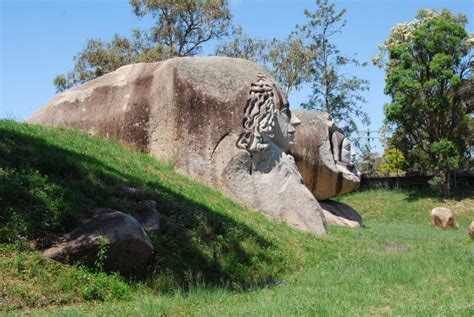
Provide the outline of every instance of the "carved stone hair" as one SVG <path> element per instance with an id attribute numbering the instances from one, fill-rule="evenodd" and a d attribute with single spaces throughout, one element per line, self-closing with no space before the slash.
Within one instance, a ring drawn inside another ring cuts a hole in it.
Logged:
<path id="1" fill-rule="evenodd" d="M 263 73 L 259 73 L 257 81 L 252 83 L 244 112 L 243 125 L 244 132 L 241 133 L 237 143 L 237 147 L 252 152 L 264 151 L 270 147 L 269 138 L 273 137 L 272 133 L 275 120 L 275 114 L 276 112 L 274 98 L 274 89 L 277 89 L 274 82 L 267 78 Z"/>

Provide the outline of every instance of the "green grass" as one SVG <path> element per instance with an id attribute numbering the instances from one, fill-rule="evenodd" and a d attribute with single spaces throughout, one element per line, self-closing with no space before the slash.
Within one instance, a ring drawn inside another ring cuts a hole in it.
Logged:
<path id="1" fill-rule="evenodd" d="M 447 201 L 425 192 L 376 190 L 349 194 L 338 199 L 357 209 L 363 216 L 366 227 L 359 229 L 330 227 L 328 236 L 320 238 L 297 231 L 270 220 L 174 172 L 171 165 L 157 162 L 145 154 L 139 154 L 103 139 L 90 137 L 74 131 L 30 126 L 9 121 L 0 121 L 0 199 L 3 245 L 0 250 L 3 311 L 32 311 L 37 314 L 77 315 L 220 316 L 251 315 L 255 316 L 332 315 L 414 315 L 473 316 L 474 310 L 474 243 L 467 235 L 467 226 L 474 217 L 474 195 L 469 189 L 453 199 Z M 74 226 L 93 207 L 110 207 L 129 212 L 139 209 L 142 199 L 156 199 L 164 221 L 162 233 L 151 238 L 158 252 L 149 267 L 129 278 L 92 271 L 78 266 L 64 266 L 43 258 L 38 253 L 15 241 L 18 234 L 29 239 L 50 239 Z M 460 225 L 460 230 L 442 230 L 431 226 L 428 218 L 429 210 L 435 206 L 448 206 L 452 208 Z M 139 193 L 124 195 L 116 187 L 123 184 L 139 189 Z"/>

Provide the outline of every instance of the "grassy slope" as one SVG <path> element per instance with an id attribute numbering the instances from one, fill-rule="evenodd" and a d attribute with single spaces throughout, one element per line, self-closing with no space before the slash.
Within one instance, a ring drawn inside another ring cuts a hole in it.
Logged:
<path id="1" fill-rule="evenodd" d="M 174 172 L 171 165 L 158 163 L 148 155 L 137 153 L 120 145 L 101 138 L 92 138 L 77 131 L 30 126 L 9 121 L 0 121 L 0 218 L 2 225 L 0 236 L 2 242 L 14 242 L 19 235 L 28 239 L 36 239 L 36 244 L 44 244 L 56 236 L 73 228 L 76 223 L 87 216 L 90 209 L 97 207 L 110 207 L 126 212 L 139 211 L 145 198 L 157 200 L 157 208 L 162 217 L 162 229 L 159 235 L 151 237 L 155 245 L 156 256 L 147 268 L 132 278 L 160 292 L 184 289 L 197 283 L 204 283 L 211 286 L 227 286 L 234 289 L 246 288 L 250 285 L 258 285 L 285 272 L 296 270 L 303 260 L 290 261 L 290 259 L 302 259 L 301 248 L 291 246 L 300 244 L 289 228 L 270 222 L 263 216 L 247 209 L 211 189 L 190 180 Z M 69 295 L 61 297 L 59 293 L 66 287 L 54 282 L 62 279 L 55 276 L 56 267 L 49 265 L 45 271 L 31 259 L 35 255 L 3 247 L 0 257 L 2 271 L 4 307 L 35 307 L 53 304 L 68 304 L 93 299 L 111 299 L 113 294 L 101 293 L 110 283 L 105 282 L 90 292 L 81 288 L 80 283 L 72 293 L 77 293 L 76 299 Z M 125 185 L 138 189 L 137 193 L 126 193 L 120 188 Z M 38 281 L 37 286 L 27 282 L 33 278 Z M 73 274 L 62 270 L 60 274 Z"/>
<path id="2" fill-rule="evenodd" d="M 19 174 L 34 174 L 34 181 L 15 184 L 31 195 L 41 188 L 54 188 L 42 194 L 45 204 L 41 210 L 28 211 L 58 218 L 54 229 L 44 228 L 44 232 L 62 231 L 70 225 L 61 215 L 74 216 L 81 201 L 87 199 L 81 215 L 91 206 L 108 206 L 127 211 L 138 209 L 142 198 L 154 198 L 159 202 L 165 223 L 161 237 L 153 237 L 159 251 L 155 260 L 139 282 L 91 272 L 81 268 L 60 266 L 40 258 L 36 253 L 4 246 L 0 256 L 0 265 L 6 298 L 12 306 L 37 307 L 39 297 L 43 306 L 55 305 L 82 304 L 66 310 L 71 315 L 94 311 L 101 314 L 146 315 L 174 315 L 231 316 L 246 314 L 262 316 L 289 315 L 428 315 L 472 315 L 474 300 L 474 244 L 466 235 L 466 226 L 474 217 L 474 200 L 471 192 L 457 200 L 445 201 L 412 192 L 373 191 L 350 194 L 339 199 L 360 210 L 368 227 L 355 230 L 331 227 L 329 236 L 321 238 L 298 232 L 271 221 L 236 204 L 217 193 L 174 173 L 169 165 L 157 163 L 146 155 L 138 154 L 101 139 L 92 139 L 76 132 L 27 126 L 5 121 L 0 123 L 0 175 L 2 182 L 18 181 Z M 431 227 L 427 215 L 434 205 L 454 207 L 461 230 L 446 231 Z M 11 227 L 4 236 L 19 228 L 27 235 L 35 236 L 36 231 L 18 221 L 25 206 L 10 197 L 0 202 L 2 209 L 10 203 L 19 215 L 10 219 Z M 126 184 L 140 189 L 139 196 L 126 197 L 115 189 L 117 184 Z M 260 282 L 270 278 L 284 280 L 283 286 L 262 287 Z M 63 206 L 56 211 L 47 204 L 62 199 Z M 4 199 L 9 186 L 2 186 L 0 198 Z M 12 284 L 24 286 L 22 290 L 11 290 Z M 60 308 L 56 306 L 48 306 L 46 314 Z M 62 160 L 49 160 L 58 152 Z M 80 285 L 93 284 L 92 291 Z M 107 300 L 103 304 L 89 299 Z M 72 168 L 80 172 L 64 173 Z M 24 163 L 11 162 L 12 158 Z M 60 166 L 65 159 L 68 165 Z"/>

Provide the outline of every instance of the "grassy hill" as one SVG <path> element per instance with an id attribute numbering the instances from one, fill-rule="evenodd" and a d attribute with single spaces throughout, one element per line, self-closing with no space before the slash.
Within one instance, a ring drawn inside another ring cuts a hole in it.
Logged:
<path id="1" fill-rule="evenodd" d="M 448 201 L 419 192 L 393 192 L 382 190 L 349 194 L 339 199 L 360 210 L 367 227 L 362 229 L 331 228 L 328 236 L 320 238 L 294 230 L 240 205 L 211 189 L 174 172 L 172 162 L 158 162 L 146 154 L 138 153 L 111 141 L 70 130 L 48 128 L 7 121 L 0 122 L 0 311 L 32 310 L 37 313 L 79 314 L 93 311 L 98 314 L 231 316 L 240 315 L 358 315 L 411 314 L 471 315 L 474 311 L 474 243 L 466 235 L 466 227 L 474 217 L 474 202 L 472 191 Z M 31 247 L 46 245 L 90 215 L 90 210 L 97 207 L 106 207 L 128 212 L 139 211 L 146 199 L 155 199 L 162 218 L 162 231 L 156 235 L 150 234 L 156 253 L 149 266 L 132 276 L 124 277 L 78 266 L 62 265 L 44 258 Z M 456 214 L 461 230 L 445 231 L 432 227 L 428 221 L 428 211 L 435 206 L 451 206 Z M 132 187 L 137 191 L 123 191 Z"/>

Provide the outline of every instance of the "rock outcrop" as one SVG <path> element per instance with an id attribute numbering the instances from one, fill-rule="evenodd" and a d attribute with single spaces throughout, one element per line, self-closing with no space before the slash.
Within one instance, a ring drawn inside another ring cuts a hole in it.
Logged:
<path id="1" fill-rule="evenodd" d="M 437 207 L 433 209 L 432 209 L 430 213 L 430 219 L 432 224 L 439 227 L 444 229 L 448 228 L 452 228 L 455 229 L 459 228 L 458 224 L 455 221 L 454 216 L 452 212 L 449 208 L 441 207 Z"/>
<path id="2" fill-rule="evenodd" d="M 346 227 L 355 228 L 363 226 L 362 218 L 358 212 L 354 209 L 346 204 L 334 201 L 328 200 L 319 202 L 323 210 L 327 223 L 331 225 L 345 226 Z"/>
<path id="3" fill-rule="evenodd" d="M 351 192 L 357 189 L 360 183 L 360 175 L 351 159 L 351 154 L 350 143 L 345 137 L 343 133 L 335 124 L 328 113 L 312 111 L 296 110 L 292 112 L 298 117 L 301 122 L 297 129 L 295 145 L 290 152 L 294 157 L 299 170 L 304 180 L 305 184 L 311 191 L 319 202 L 320 201 Z"/>
<path id="4" fill-rule="evenodd" d="M 280 219 L 297 228 L 319 234 L 325 233 L 325 221 L 319 204 L 304 184 L 292 157 L 285 153 L 294 145 L 295 127 L 299 122 L 290 112 L 287 98 L 272 78 L 262 72 L 256 64 L 246 60 L 221 57 L 198 57 L 192 58 L 177 58 L 157 63 L 128 65 L 73 89 L 58 94 L 28 121 L 32 123 L 76 128 L 93 135 L 97 134 L 116 139 L 137 149 L 148 152 L 158 159 L 173 160 L 178 171 L 207 184 L 276 219 Z"/>
<path id="5" fill-rule="evenodd" d="M 152 200 L 146 200 L 141 203 L 141 207 L 139 211 L 133 213 L 133 217 L 138 221 L 143 228 L 158 235 L 160 229 L 161 223 L 161 217 L 156 208 L 156 201 Z"/>
<path id="6" fill-rule="evenodd" d="M 104 269 L 108 271 L 117 271 L 123 273 L 128 273 L 146 264 L 153 252 L 153 247 L 151 241 L 135 218 L 127 214 L 111 209 L 97 209 L 93 218 L 75 229 L 67 235 L 63 237 L 61 241 L 44 251 L 43 254 L 48 257 L 61 262 L 67 262 L 71 263 L 80 262 L 91 267 L 95 265 L 100 247 L 105 249 L 105 263 L 103 263 Z"/>
<path id="7" fill-rule="evenodd" d="M 474 221 L 472 221 L 469 226 L 468 229 L 468 233 L 472 240 L 473 238 L 474 240 Z"/>

